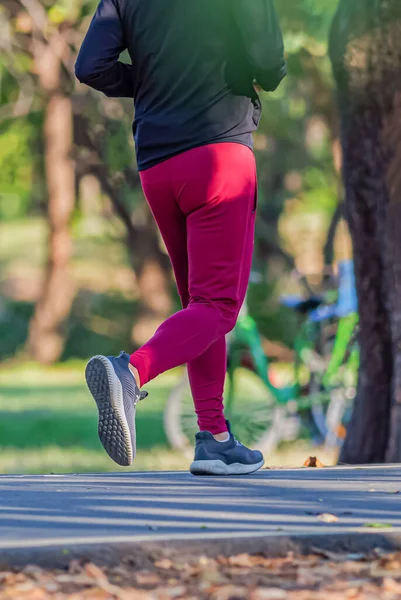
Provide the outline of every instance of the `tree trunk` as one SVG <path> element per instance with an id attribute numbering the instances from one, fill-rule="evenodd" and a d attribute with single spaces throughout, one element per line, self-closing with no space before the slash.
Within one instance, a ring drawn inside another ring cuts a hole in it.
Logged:
<path id="1" fill-rule="evenodd" d="M 69 271 L 72 244 L 70 230 L 70 225 L 75 199 L 75 170 L 72 158 L 73 127 L 72 101 L 60 92 L 60 61 L 54 48 L 49 47 L 41 56 L 40 78 L 46 97 L 44 131 L 45 169 L 48 197 L 47 201 L 49 233 L 48 242 L 48 261 L 41 295 L 37 303 L 30 326 L 28 342 L 28 351 L 33 358 L 43 363 L 53 363 L 59 359 L 63 351 L 65 340 L 65 322 L 70 312 L 74 293 Z"/>
<path id="2" fill-rule="evenodd" d="M 401 207 L 401 183 L 398 175 L 401 155 L 401 7 L 398 0 L 340 0 L 338 11 L 333 23 L 330 52 L 337 83 L 342 134 L 343 168 L 346 196 L 346 210 L 353 243 L 360 318 L 360 342 L 361 358 L 358 389 L 352 419 L 340 459 L 344 463 L 378 463 L 386 461 L 401 461 Z"/>

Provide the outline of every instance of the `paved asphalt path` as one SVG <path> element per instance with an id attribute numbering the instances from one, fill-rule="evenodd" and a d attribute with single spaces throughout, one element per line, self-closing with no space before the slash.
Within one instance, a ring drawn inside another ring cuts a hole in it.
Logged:
<path id="1" fill-rule="evenodd" d="M 401 466 L 282 470 L 264 470 L 252 476 L 225 478 L 196 478 L 185 472 L 99 474 L 95 475 L 0 476 L 0 562 L 29 550 L 25 560 L 53 551 L 72 556 L 70 549 L 79 547 L 103 549 L 110 547 L 155 543 L 216 540 L 275 538 L 293 538 L 297 536 L 318 536 L 321 541 L 340 534 L 364 534 L 401 539 Z M 331 524 L 320 520 L 321 513 L 328 513 L 338 518 Z"/>

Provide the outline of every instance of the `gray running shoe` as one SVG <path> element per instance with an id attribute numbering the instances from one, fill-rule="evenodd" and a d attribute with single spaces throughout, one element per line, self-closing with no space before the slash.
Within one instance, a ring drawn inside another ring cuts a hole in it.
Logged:
<path id="1" fill-rule="evenodd" d="M 228 441 L 224 442 L 217 442 L 210 432 L 200 432 L 195 435 L 196 442 L 194 462 L 190 465 L 190 472 L 195 475 L 240 475 L 253 473 L 261 468 L 264 464 L 264 459 L 262 453 L 258 451 L 253 451 L 247 448 L 237 441 L 231 432 L 228 421 L 227 423 L 230 437 Z"/>
<path id="2" fill-rule="evenodd" d="M 118 464 L 122 466 L 128 466 L 133 462 L 136 452 L 136 439 L 135 418 L 136 406 L 138 402 L 146 397 L 148 393 L 140 391 L 133 375 L 128 366 L 130 357 L 122 351 L 118 357 L 94 356 L 88 363 L 85 373 L 87 385 L 97 405 L 99 413 L 98 434 L 101 442 L 108 455 Z"/>

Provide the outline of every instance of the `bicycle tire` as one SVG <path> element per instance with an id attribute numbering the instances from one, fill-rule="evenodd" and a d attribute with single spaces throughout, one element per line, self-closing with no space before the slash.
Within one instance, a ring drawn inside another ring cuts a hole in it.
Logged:
<path id="1" fill-rule="evenodd" d="M 345 440 L 347 419 L 355 394 L 355 385 L 346 384 L 346 370 L 351 357 L 348 348 L 342 362 L 339 366 L 343 373 L 339 383 L 335 387 L 331 388 L 327 387 L 324 382 L 324 376 L 328 362 L 333 350 L 334 343 L 333 339 L 325 339 L 321 345 L 322 352 L 319 356 L 322 366 L 320 370 L 314 370 L 307 365 L 310 371 L 309 390 L 309 396 L 312 400 L 314 396 L 321 401 L 312 402 L 311 407 L 311 414 L 316 427 L 324 442 L 326 449 L 339 448 Z M 355 340 L 354 336 L 349 340 L 348 347 L 355 346 Z M 322 396 L 327 397 L 327 401 L 321 402 Z"/>

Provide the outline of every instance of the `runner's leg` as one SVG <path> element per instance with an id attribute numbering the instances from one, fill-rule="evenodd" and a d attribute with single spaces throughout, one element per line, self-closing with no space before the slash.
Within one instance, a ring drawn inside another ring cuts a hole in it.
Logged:
<path id="1" fill-rule="evenodd" d="M 164 322 L 150 341 L 131 356 L 131 363 L 138 369 L 142 385 L 164 371 L 184 363 L 193 361 L 220 339 L 220 349 L 224 335 L 233 328 L 244 296 L 249 275 L 252 246 L 249 242 L 252 229 L 256 182 L 254 158 L 252 152 L 247 148 L 238 144 L 218 144 L 195 149 L 169 160 L 142 174 L 145 192 L 155 215 L 157 211 L 156 204 L 161 205 L 162 201 L 154 175 L 170 177 L 177 204 L 186 218 L 187 241 L 190 297 L 188 307 Z M 226 366 L 220 351 L 221 364 L 215 367 L 219 371 L 218 384 L 221 391 Z M 215 432 L 222 432 L 221 423 L 216 423 Z M 222 395 L 213 391 L 212 396 Z"/>

